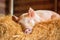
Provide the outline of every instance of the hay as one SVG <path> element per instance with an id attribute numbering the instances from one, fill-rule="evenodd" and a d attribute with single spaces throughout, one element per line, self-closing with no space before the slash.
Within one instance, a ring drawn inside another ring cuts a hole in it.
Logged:
<path id="1" fill-rule="evenodd" d="M 35 26 L 31 34 L 24 34 L 22 30 L 21 25 L 18 24 L 13 21 L 11 16 L 3 16 L 5 17 L 1 17 L 0 20 L 0 40 L 60 40 L 60 19 L 55 19 L 50 21 L 37 24 Z"/>

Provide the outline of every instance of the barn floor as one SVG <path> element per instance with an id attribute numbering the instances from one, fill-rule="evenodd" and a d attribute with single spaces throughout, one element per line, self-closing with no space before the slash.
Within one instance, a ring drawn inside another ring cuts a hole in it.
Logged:
<path id="1" fill-rule="evenodd" d="M 13 21 L 11 16 L 3 16 L 5 17 L 0 17 L 0 40 L 60 40 L 60 19 L 54 19 L 50 21 L 45 22 L 37 24 L 35 26 L 31 34 L 24 34 L 22 30 L 21 25 L 20 25 Z"/>

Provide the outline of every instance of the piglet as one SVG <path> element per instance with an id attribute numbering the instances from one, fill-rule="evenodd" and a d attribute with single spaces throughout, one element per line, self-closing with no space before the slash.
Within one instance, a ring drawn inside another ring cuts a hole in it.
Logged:
<path id="1" fill-rule="evenodd" d="M 44 22 L 48 20 L 53 18 L 60 17 L 60 15 L 52 11 L 44 10 L 39 10 L 35 11 L 31 8 L 29 8 L 28 12 L 23 14 L 19 17 L 13 16 L 14 20 L 18 23 L 22 24 L 24 27 L 25 28 L 24 33 L 29 34 L 31 33 L 33 28 L 35 24 L 40 22 Z"/>

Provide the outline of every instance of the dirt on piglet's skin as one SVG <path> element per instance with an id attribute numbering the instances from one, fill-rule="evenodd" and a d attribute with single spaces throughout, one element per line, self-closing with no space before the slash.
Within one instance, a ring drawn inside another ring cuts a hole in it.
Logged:
<path id="1" fill-rule="evenodd" d="M 33 29 L 32 33 L 30 34 L 24 34 L 22 30 L 21 25 L 18 24 L 12 20 L 12 16 L 4 16 L 0 18 L 0 40 L 60 40 L 60 19 L 54 19 L 50 21 L 40 23 L 36 24 L 34 28 Z"/>

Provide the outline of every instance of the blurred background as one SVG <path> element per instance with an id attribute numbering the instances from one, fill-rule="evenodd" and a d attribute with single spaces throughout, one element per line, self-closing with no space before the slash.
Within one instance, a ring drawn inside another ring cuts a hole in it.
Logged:
<path id="1" fill-rule="evenodd" d="M 18 16 L 22 14 L 23 13 L 27 12 L 29 8 L 30 7 L 31 7 L 35 10 L 51 10 L 56 12 L 60 14 L 60 7 L 59 3 L 60 5 L 60 0 L 13 0 L 14 2 L 14 3 L 13 7 L 14 5 L 13 9 L 14 7 L 13 11 L 14 15 Z M 11 9 L 11 0 L 0 0 L 0 14 L 9 14 Z"/>

